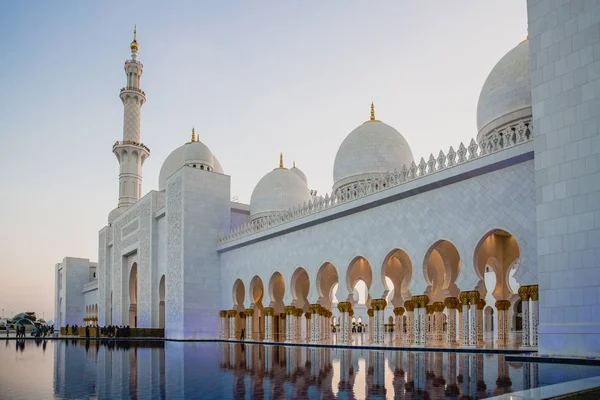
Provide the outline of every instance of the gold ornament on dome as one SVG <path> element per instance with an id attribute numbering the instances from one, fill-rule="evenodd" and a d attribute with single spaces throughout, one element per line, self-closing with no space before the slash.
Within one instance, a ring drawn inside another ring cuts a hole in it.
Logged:
<path id="1" fill-rule="evenodd" d="M 381 121 L 376 119 L 375 116 L 375 111 L 374 104 L 372 101 L 371 106 L 370 119 L 366 121 L 365 122 L 365 123 L 376 122 L 381 122 Z"/>
<path id="2" fill-rule="evenodd" d="M 286 170 L 288 169 L 284 167 L 283 156 L 281 152 L 280 154 L 279 160 L 279 164 L 278 168 L 275 168 L 275 170 L 281 169 Z"/>

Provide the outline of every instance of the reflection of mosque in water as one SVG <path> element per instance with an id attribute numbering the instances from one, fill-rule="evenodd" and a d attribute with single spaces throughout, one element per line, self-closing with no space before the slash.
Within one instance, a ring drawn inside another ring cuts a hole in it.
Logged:
<path id="1" fill-rule="evenodd" d="M 130 398 L 188 398 L 206 390 L 207 382 L 214 393 L 239 398 L 304 398 L 316 396 L 322 398 L 436 398 L 446 396 L 460 398 L 482 398 L 538 386 L 541 372 L 546 366 L 537 364 L 506 362 L 505 355 L 467 353 L 417 352 L 289 346 L 265 346 L 256 344 L 156 342 L 89 342 L 73 340 L 64 346 L 55 345 L 54 394 L 64 398 L 79 398 L 89 396 L 104 398 L 117 398 L 124 395 Z"/>

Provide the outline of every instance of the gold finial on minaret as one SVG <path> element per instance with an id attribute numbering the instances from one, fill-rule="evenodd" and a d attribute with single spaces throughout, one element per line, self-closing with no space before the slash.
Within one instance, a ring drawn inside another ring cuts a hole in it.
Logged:
<path id="1" fill-rule="evenodd" d="M 279 164 L 279 168 L 284 168 L 283 165 L 283 157 L 282 153 L 280 153 Z"/>
<path id="2" fill-rule="evenodd" d="M 136 24 L 134 27 L 134 35 L 133 40 L 130 45 L 130 49 L 133 51 L 139 51 L 139 45 L 136 40 Z"/>
<path id="3" fill-rule="evenodd" d="M 195 142 L 196 140 L 195 129 L 193 126 L 192 131 L 191 142 Z"/>

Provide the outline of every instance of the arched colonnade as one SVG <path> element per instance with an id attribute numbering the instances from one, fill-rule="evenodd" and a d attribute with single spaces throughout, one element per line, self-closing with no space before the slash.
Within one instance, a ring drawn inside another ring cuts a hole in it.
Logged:
<path id="1" fill-rule="evenodd" d="M 277 270 L 269 276 L 255 275 L 245 282 L 242 278 L 236 278 L 232 288 L 232 310 L 221 310 L 221 339 L 240 339 L 243 333 L 244 339 L 271 342 L 319 343 L 330 340 L 343 345 L 352 343 L 354 310 L 363 303 L 367 308 L 369 342 L 381 346 L 386 340 L 386 333 L 393 331 L 389 338 L 395 345 L 478 346 L 484 345 L 484 317 L 486 327 L 495 326 L 497 344 L 508 345 L 512 311 L 517 300 L 522 302 L 523 333 L 521 345 L 537 346 L 538 304 L 537 285 L 519 286 L 512 277 L 519 264 L 520 251 L 515 238 L 505 230 L 495 229 L 485 234 L 475 246 L 473 270 L 479 279 L 475 287 L 460 288 L 456 282 L 463 267 L 458 249 L 449 240 L 439 240 L 431 245 L 422 261 L 422 271 L 403 249 L 392 249 L 379 267 L 373 266 L 364 256 L 356 256 L 344 269 L 325 261 L 312 276 L 305 267 L 298 267 L 287 276 Z M 409 286 L 411 279 L 421 273 L 427 287 L 423 293 L 410 293 Z M 486 288 L 485 271 L 493 271 L 495 278 Z M 484 316 L 488 292 L 494 300 Z M 361 285 L 366 289 L 363 295 L 358 289 Z M 376 287 L 383 287 L 383 292 L 377 291 Z"/>

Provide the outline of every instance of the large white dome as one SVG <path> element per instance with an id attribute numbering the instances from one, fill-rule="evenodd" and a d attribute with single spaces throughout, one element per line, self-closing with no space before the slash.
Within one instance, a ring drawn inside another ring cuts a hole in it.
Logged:
<path id="1" fill-rule="evenodd" d="M 482 137 L 490 135 L 494 130 L 512 122 L 532 116 L 531 101 L 529 40 L 525 40 L 502 57 L 489 74 L 482 88 L 479 98 L 477 109 L 477 125 L 478 131 L 477 140 L 480 141 Z"/>
<path id="2" fill-rule="evenodd" d="M 171 152 L 162 165 L 159 175 L 159 190 L 166 190 L 166 180 L 178 170 L 185 165 L 195 165 L 199 168 L 200 166 L 209 167 L 205 169 L 218 173 L 223 174 L 223 170 L 219 162 L 206 145 L 199 141 L 191 141 L 177 148 Z"/>
<path id="3" fill-rule="evenodd" d="M 311 198 L 309 190 L 305 182 L 294 172 L 285 168 L 281 167 L 266 174 L 258 183 L 252 192 L 250 204 L 250 212 L 252 220 L 285 211 L 309 201 Z"/>
<path id="4" fill-rule="evenodd" d="M 334 164 L 334 190 L 354 182 L 375 177 L 381 173 L 390 172 L 402 169 L 403 165 L 410 166 L 414 159 L 411 149 L 404 137 L 394 128 L 374 118 L 374 110 L 372 110 L 371 120 L 364 123 L 355 129 L 345 138 L 337 152 Z"/>

